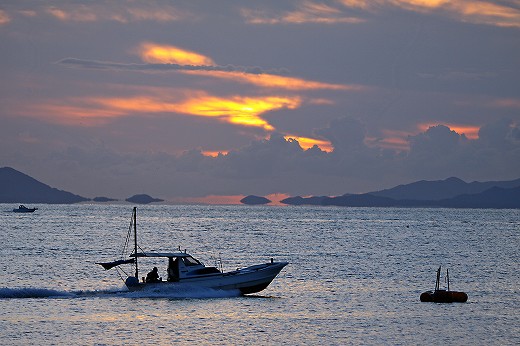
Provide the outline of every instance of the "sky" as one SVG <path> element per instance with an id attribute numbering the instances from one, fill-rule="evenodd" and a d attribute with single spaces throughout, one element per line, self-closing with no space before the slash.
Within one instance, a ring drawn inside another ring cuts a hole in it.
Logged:
<path id="1" fill-rule="evenodd" d="M 4 1 L 0 2 L 0 167 L 10 166 L 49 185 L 90 198 L 101 196 L 123 199 L 141 192 L 173 202 L 234 202 L 249 194 L 267 196 L 276 201 L 286 196 L 335 195 L 370 192 L 420 180 L 437 180 L 455 176 L 466 181 L 512 180 L 520 177 L 520 1 L 418 0 L 257 1 L 209 0 L 181 1 Z"/>

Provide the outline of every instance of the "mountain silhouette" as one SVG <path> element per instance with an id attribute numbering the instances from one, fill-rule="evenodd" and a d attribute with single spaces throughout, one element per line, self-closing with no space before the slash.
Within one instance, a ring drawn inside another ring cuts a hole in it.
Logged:
<path id="1" fill-rule="evenodd" d="M 60 204 L 68 204 L 87 201 L 90 199 L 54 188 L 40 182 L 33 178 L 10 167 L 4 167 L 0 169 L 0 203 L 37 203 Z"/>
<path id="2" fill-rule="evenodd" d="M 460 195 L 467 194 L 471 195 L 483 192 L 493 187 L 507 188 L 511 188 L 520 186 L 520 179 L 509 181 L 501 181 L 475 182 L 467 183 L 457 177 L 452 177 L 444 180 L 430 181 L 424 180 L 404 185 L 400 185 L 393 188 L 374 192 L 370 192 L 371 195 L 385 197 L 400 200 L 440 200 L 452 198 Z"/>
<path id="3" fill-rule="evenodd" d="M 357 207 L 437 207 L 460 208 L 520 208 L 520 179 L 509 181 L 498 181 L 466 183 L 460 179 L 452 177 L 445 180 L 435 181 L 421 181 L 384 190 L 363 194 L 347 194 L 335 197 L 303 197 L 297 196 L 284 199 L 281 203 L 292 205 L 327 205 Z"/>

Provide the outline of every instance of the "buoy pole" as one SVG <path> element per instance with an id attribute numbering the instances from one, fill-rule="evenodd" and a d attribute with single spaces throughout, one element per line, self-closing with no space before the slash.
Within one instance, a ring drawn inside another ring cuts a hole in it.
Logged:
<path id="1" fill-rule="evenodd" d="M 440 278 L 441 266 L 439 266 L 437 273 L 436 284 L 435 291 L 438 291 L 440 287 Z"/>
<path id="2" fill-rule="evenodd" d="M 447 290 L 450 291 L 449 278 L 449 271 L 447 268 Z"/>

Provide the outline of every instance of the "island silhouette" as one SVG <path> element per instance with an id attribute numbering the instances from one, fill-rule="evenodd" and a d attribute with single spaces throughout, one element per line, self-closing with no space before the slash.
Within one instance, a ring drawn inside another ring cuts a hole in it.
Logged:
<path id="1" fill-rule="evenodd" d="M 509 208 L 516 209 L 520 208 L 520 180 L 476 182 L 467 183 L 455 176 L 444 180 L 429 181 L 423 180 L 408 184 L 400 185 L 393 188 L 361 194 L 345 194 L 337 196 L 312 196 L 308 197 L 296 196 L 283 199 L 281 203 L 289 205 L 309 205 L 359 207 L 434 207 L 457 208 Z M 65 191 L 54 188 L 10 167 L 2 167 L 0 171 L 0 203 L 31 203 L 68 204 L 91 201 L 98 202 L 109 202 L 118 200 L 107 197 L 98 197 L 91 199 Z M 137 194 L 126 199 L 127 202 L 141 204 L 163 202 L 163 199 L 155 198 L 145 194 Z M 269 204 L 270 200 L 261 196 L 249 195 L 241 200 L 242 204 L 254 205 Z"/>

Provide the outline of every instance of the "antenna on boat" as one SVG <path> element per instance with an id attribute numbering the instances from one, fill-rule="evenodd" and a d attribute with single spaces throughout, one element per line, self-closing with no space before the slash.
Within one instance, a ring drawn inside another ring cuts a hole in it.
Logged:
<path id="1" fill-rule="evenodd" d="M 133 216 L 134 236 L 134 252 L 135 258 L 134 256 L 135 262 L 135 276 L 139 281 L 138 270 L 138 258 L 137 254 L 138 248 L 137 237 L 136 218 L 136 213 L 137 207 L 134 207 L 133 210 Z"/>

